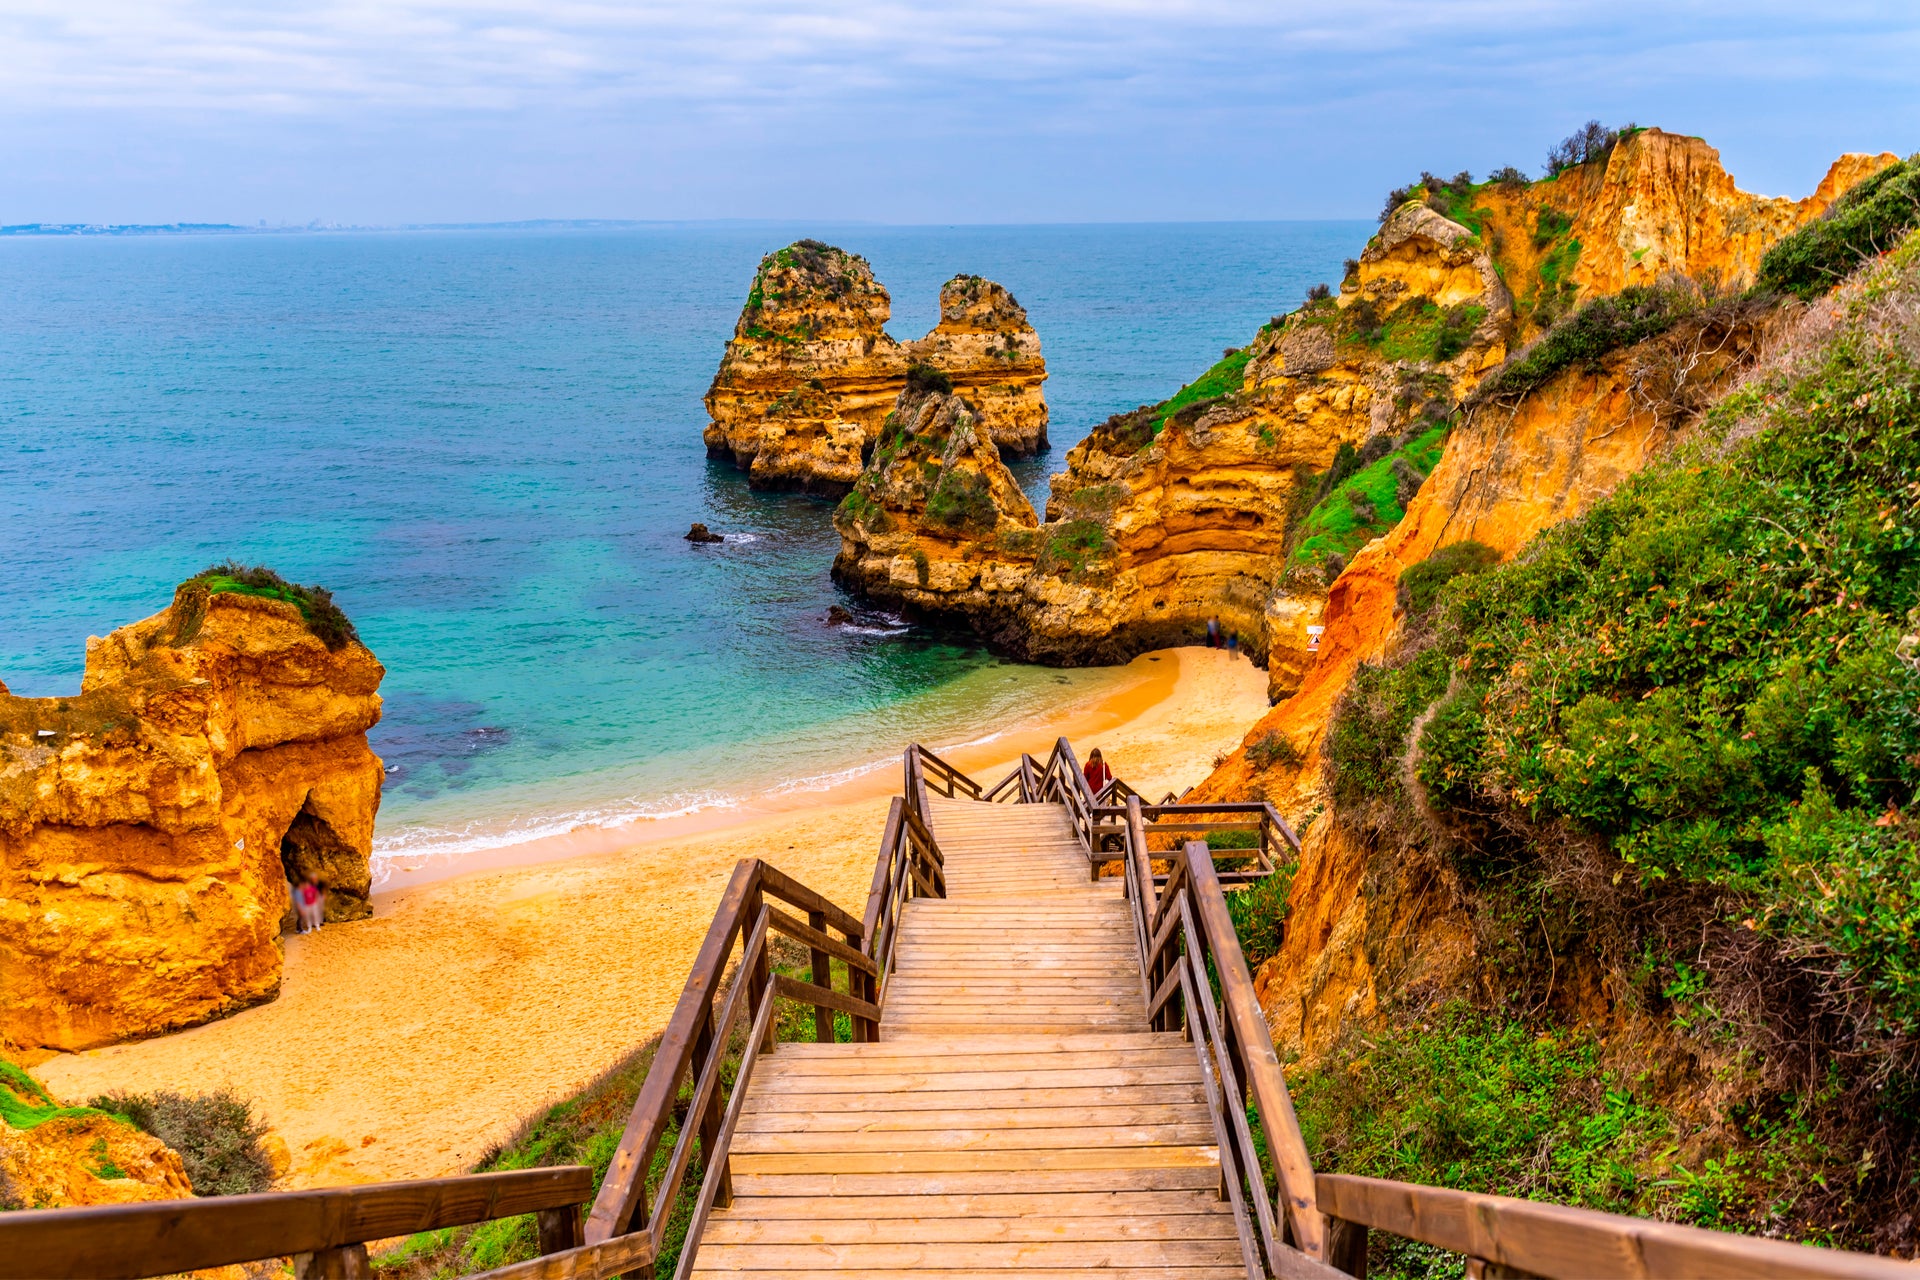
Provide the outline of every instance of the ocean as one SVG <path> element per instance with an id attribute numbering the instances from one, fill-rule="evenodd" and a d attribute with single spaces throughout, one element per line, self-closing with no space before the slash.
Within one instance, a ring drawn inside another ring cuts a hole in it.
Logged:
<path id="1" fill-rule="evenodd" d="M 930 633 L 858 606 L 859 626 L 828 628 L 827 607 L 845 601 L 827 575 L 838 542 L 825 501 L 749 491 L 740 472 L 704 456 L 702 400 L 761 254 L 809 234 L 865 255 L 893 296 L 893 334 L 917 338 L 935 323 L 939 284 L 961 270 L 1001 281 L 1026 305 L 1048 360 L 1052 453 L 1015 469 L 1038 499 L 1069 448 L 1106 415 L 1167 396 L 1360 251 L 1369 223 L 916 227 L 751 224 L 0 240 L 0 679 L 18 695 L 76 693 L 87 639 L 165 608 L 178 581 L 229 557 L 331 588 L 387 671 L 385 717 L 371 738 L 389 768 L 374 854 L 461 854 L 593 824 L 627 824 L 829 783 L 889 763 L 906 741 L 968 742 L 1102 678 L 999 661 L 962 637 Z M 694 520 L 727 535 L 717 547 L 683 541 Z"/>

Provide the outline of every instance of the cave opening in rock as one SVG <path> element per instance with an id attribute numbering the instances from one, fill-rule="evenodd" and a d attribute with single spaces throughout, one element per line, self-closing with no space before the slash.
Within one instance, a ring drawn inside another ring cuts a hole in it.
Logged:
<path id="1" fill-rule="evenodd" d="M 317 812 L 310 794 L 281 839 L 280 858 L 291 890 L 310 878 L 326 891 L 325 922 L 330 923 L 363 918 L 372 913 L 365 894 L 365 860 L 362 854 Z M 283 931 L 293 930 L 294 914 L 290 905 L 283 923 Z"/>

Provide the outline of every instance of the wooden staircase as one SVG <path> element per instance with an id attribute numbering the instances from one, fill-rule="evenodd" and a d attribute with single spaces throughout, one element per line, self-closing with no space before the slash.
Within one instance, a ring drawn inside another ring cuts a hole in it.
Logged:
<path id="1" fill-rule="evenodd" d="M 537 1168 L 308 1191 L 0 1214 L 0 1280 L 72 1276 L 130 1280 L 293 1255 L 298 1280 L 352 1280 L 372 1275 L 367 1242 L 533 1214 L 538 1256 L 500 1266 L 478 1280 L 609 1280 L 617 1276 L 860 1277 L 865 1280 L 1139 1277 L 1343 1280 L 1365 1275 L 1369 1232 L 1406 1237 L 1461 1255 L 1471 1277 L 1914 1280 L 1913 1264 L 1562 1206 L 1313 1170 L 1223 890 L 1269 874 L 1298 853 L 1298 837 L 1266 802 L 1154 803 L 1117 780 L 1094 794 L 1064 738 L 1044 763 L 1026 755 L 1001 782 L 986 788 L 919 746 L 906 750 L 903 794 L 890 807 L 863 919 L 757 858 L 736 865 L 597 1193 L 589 1167 Z M 806 977 L 773 965 L 772 934 L 797 942 L 811 957 Z"/>
<path id="2" fill-rule="evenodd" d="M 1139 958 L 1121 879 L 1090 880 L 1088 856 L 1060 804 L 1005 805 L 932 797 L 927 817 L 944 857 L 947 898 L 915 898 L 904 907 L 876 1043 L 783 1045 L 755 1065 L 731 1147 L 733 1203 L 709 1216 L 694 1260 L 694 1275 L 1010 1276 L 1245 1277 L 1232 1206 L 1221 1196 L 1220 1154 L 1194 1047 L 1178 1032 L 1149 1032 Z"/>

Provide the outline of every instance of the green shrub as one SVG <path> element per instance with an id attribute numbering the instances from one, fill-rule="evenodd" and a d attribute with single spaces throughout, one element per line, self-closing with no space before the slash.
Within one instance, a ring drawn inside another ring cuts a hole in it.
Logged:
<path id="1" fill-rule="evenodd" d="M 10 1062 L 0 1059 L 0 1123 L 17 1130 L 29 1130 L 49 1120 L 61 1118 L 82 1118 L 103 1114 L 99 1109 L 92 1107 L 62 1107 L 56 1104 L 40 1083 L 32 1078 L 25 1070 Z"/>
<path id="2" fill-rule="evenodd" d="M 909 366 L 906 378 L 906 386 L 909 392 L 924 394 L 930 393 L 950 394 L 954 387 L 949 375 L 935 367 L 922 363 L 914 363 Z"/>
<path id="3" fill-rule="evenodd" d="M 1659 286 L 1629 286 L 1618 294 L 1598 298 L 1586 304 L 1506 362 L 1476 388 L 1468 403 L 1514 403 L 1576 363 L 1597 364 L 1604 356 L 1666 331 L 1681 319 L 1699 309 L 1699 298 L 1686 288 Z"/>
<path id="4" fill-rule="evenodd" d="M 1764 255 L 1758 275 L 1756 287 L 1810 299 L 1830 290 L 1865 258 L 1890 250 L 1906 231 L 1920 223 L 1920 153 L 1862 181 L 1839 198 L 1825 216 L 1783 238 Z"/>
<path id="5" fill-rule="evenodd" d="M 266 1132 L 265 1124 L 255 1119 L 247 1102 L 225 1089 L 206 1095 L 185 1095 L 165 1090 L 147 1094 L 114 1093 L 92 1099 L 92 1107 L 121 1116 L 179 1153 L 196 1196 L 234 1195 L 265 1191 L 272 1181 L 271 1166 L 259 1142 Z"/>
<path id="6" fill-rule="evenodd" d="M 283 601 L 296 606 L 309 630 L 331 650 L 338 650 L 357 639 L 356 630 L 325 587 L 293 584 L 266 566 L 246 566 L 230 561 L 211 567 L 183 583 L 176 591 L 173 613 L 175 632 L 172 643 L 177 646 L 187 644 L 196 636 L 204 620 L 207 600 L 213 595 L 231 593 Z"/>
<path id="7" fill-rule="evenodd" d="M 1075 575 L 1083 574 L 1113 548 L 1105 526 L 1097 520 L 1080 518 L 1064 520 L 1050 527 L 1038 562 L 1043 571 Z"/>
<path id="8" fill-rule="evenodd" d="M 1568 169 L 1591 163 L 1604 163 L 1618 144 L 1641 130 L 1631 123 L 1617 130 L 1604 126 L 1597 120 L 1591 120 L 1550 149 L 1545 170 L 1550 177 L 1556 177 Z"/>
<path id="9" fill-rule="evenodd" d="M 1264 770 L 1276 767 L 1297 767 L 1304 762 L 1304 757 L 1295 744 L 1283 733 L 1276 730 L 1267 732 L 1247 745 L 1246 752 L 1248 759 L 1256 768 Z"/>
<path id="10" fill-rule="evenodd" d="M 1735 922 L 1750 918 L 1792 946 L 1814 945 L 1841 967 L 1819 980 L 1833 1001 L 1871 992 L 1885 1027 L 1920 1032 L 1920 929 L 1910 811 L 1920 790 L 1920 668 L 1911 660 L 1920 577 L 1920 358 L 1911 329 L 1886 329 L 1883 317 L 1920 298 L 1920 247 L 1902 253 L 1851 303 L 1842 327 L 1793 378 L 1731 396 L 1706 422 L 1695 450 L 1650 467 L 1581 517 L 1544 532 L 1512 562 L 1456 580 L 1436 596 L 1431 634 L 1384 666 L 1362 668 L 1336 711 L 1325 753 L 1336 799 L 1357 803 L 1398 797 L 1407 733 L 1424 713 L 1416 778 L 1437 813 L 1480 832 L 1481 843 L 1537 857 L 1503 832 L 1559 826 L 1617 855 L 1622 875 L 1648 895 L 1714 893 Z M 1716 444 L 1737 423 L 1739 444 Z"/>
<path id="11" fill-rule="evenodd" d="M 1479 541 L 1467 540 L 1439 548 L 1426 559 L 1406 569 L 1401 575 L 1398 586 L 1398 604 L 1404 612 L 1424 614 L 1431 608 L 1441 587 L 1458 576 L 1484 571 L 1499 562 L 1499 553 Z"/>
<path id="12" fill-rule="evenodd" d="M 945 468 L 927 501 L 926 512 L 933 521 L 951 528 L 968 528 L 982 531 L 991 529 L 998 523 L 999 515 L 988 479 L 975 471 L 950 466 Z"/>
<path id="13" fill-rule="evenodd" d="M 1184 409 L 1213 401 L 1241 390 L 1250 353 L 1246 348 L 1231 350 L 1198 378 L 1185 386 L 1158 407 L 1157 425 L 1153 429 L 1154 435 Z"/>
<path id="14" fill-rule="evenodd" d="M 1293 868 L 1279 868 L 1266 877 L 1226 894 L 1226 904 L 1238 939 L 1249 966 L 1257 966 L 1278 952 L 1282 941 Z"/>
<path id="15" fill-rule="evenodd" d="M 1236 829 L 1225 829 L 1206 832 L 1205 841 L 1211 850 L 1244 850 L 1257 849 L 1259 845 L 1259 833 L 1255 831 Z"/>
<path id="16" fill-rule="evenodd" d="M 1324 493 L 1289 537 L 1294 544 L 1289 560 L 1289 567 L 1323 567 L 1335 556 L 1343 563 L 1356 550 L 1398 523 L 1406 511 L 1401 502 L 1402 477 L 1409 468 L 1423 475 L 1431 472 L 1443 452 L 1448 428 L 1443 424 L 1432 426 L 1396 449 L 1389 438 L 1377 437 L 1363 450 L 1343 442 L 1321 486 Z"/>

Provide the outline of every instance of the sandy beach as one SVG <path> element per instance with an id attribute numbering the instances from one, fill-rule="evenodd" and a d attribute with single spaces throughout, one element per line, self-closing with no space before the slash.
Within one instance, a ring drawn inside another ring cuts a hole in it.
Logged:
<path id="1" fill-rule="evenodd" d="M 293 1155 L 286 1188 L 435 1175 L 466 1169 L 527 1116 L 572 1092 L 662 1027 L 737 860 L 759 855 L 857 914 L 862 910 L 888 798 L 899 789 L 898 771 L 889 769 L 812 796 L 785 796 L 762 812 L 703 819 L 697 827 L 580 833 L 475 858 L 453 875 L 439 867 L 376 899 L 374 918 L 287 940 L 285 974 L 279 999 L 215 1023 L 153 1040 L 49 1059 L 34 1069 L 59 1099 L 77 1101 L 110 1089 L 204 1091 L 226 1086 L 249 1098 Z M 1061 708 L 1052 722 L 1022 725 L 951 757 L 982 780 L 997 780 L 1023 750 L 1043 756 L 1062 731 L 1082 750 L 1099 744 L 1119 775 L 1149 793 L 1192 786 L 1267 708 L 1265 675 L 1236 654 L 1184 648 L 1145 656 L 1117 672 L 1111 689 L 1092 701 Z"/>

